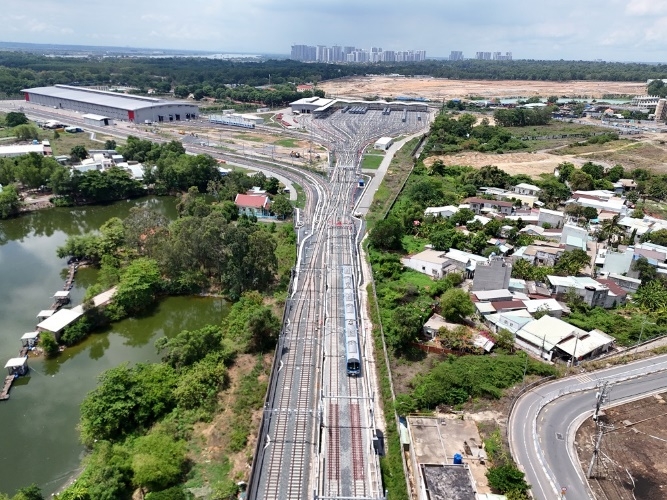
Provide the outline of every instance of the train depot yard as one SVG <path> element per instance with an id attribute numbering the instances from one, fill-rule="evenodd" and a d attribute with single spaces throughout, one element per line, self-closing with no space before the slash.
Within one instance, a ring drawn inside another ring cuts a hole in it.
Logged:
<path id="1" fill-rule="evenodd" d="M 588 481 L 597 498 L 609 500 L 652 500 L 665 497 L 667 486 L 667 468 L 664 462 L 664 458 L 667 451 L 667 393 L 661 393 L 619 406 L 606 409 L 600 417 L 604 428 L 599 465 L 593 469 L 594 478 Z M 592 419 L 587 419 L 577 433 L 575 444 L 584 473 L 587 471 L 597 437 L 596 427 Z"/>

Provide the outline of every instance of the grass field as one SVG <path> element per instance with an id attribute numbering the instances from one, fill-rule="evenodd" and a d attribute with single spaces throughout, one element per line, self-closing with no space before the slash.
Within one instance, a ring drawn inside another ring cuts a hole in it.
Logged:
<path id="1" fill-rule="evenodd" d="M 273 142 L 275 145 L 284 147 L 289 148 L 295 148 L 299 147 L 298 141 L 294 139 L 281 139 Z"/>
<path id="2" fill-rule="evenodd" d="M 585 138 L 569 137 L 556 137 L 548 139 L 541 139 L 537 140 L 529 138 L 548 136 L 567 136 L 577 134 L 589 135 L 600 132 L 609 132 L 609 129 L 599 127 L 559 121 L 552 121 L 549 125 L 525 127 L 507 127 L 506 129 L 519 138 L 523 138 L 528 148 L 520 150 L 526 152 L 540 151 L 542 150 L 556 148 L 576 142 L 585 140 Z"/>
<path id="3" fill-rule="evenodd" d="M 298 184 L 293 182 L 292 184 L 294 187 L 297 193 L 297 199 L 295 203 L 294 204 L 296 208 L 301 208 L 301 209 L 305 208 L 306 198 L 306 196 L 304 191 L 302 187 Z"/>
<path id="4" fill-rule="evenodd" d="M 124 142 L 116 138 L 96 134 L 96 140 L 90 140 L 90 134 L 86 133 L 69 134 L 67 133 L 59 133 L 59 138 L 54 140 L 52 132 L 43 131 L 40 136 L 42 139 L 49 139 L 54 155 L 69 155 L 72 148 L 77 145 L 83 145 L 87 150 L 94 149 L 104 149 L 104 142 L 108 139 L 115 139 L 118 145 Z"/>
<path id="5" fill-rule="evenodd" d="M 366 154 L 363 158 L 361 168 L 364 169 L 378 169 L 384 157 L 384 156 L 372 154 Z"/>

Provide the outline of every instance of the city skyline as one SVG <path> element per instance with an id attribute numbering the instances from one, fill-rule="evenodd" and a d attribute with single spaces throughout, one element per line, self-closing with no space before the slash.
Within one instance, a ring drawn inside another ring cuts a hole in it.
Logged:
<path id="1" fill-rule="evenodd" d="M 470 57 L 483 48 L 513 50 L 523 59 L 548 59 L 630 61 L 664 61 L 667 57 L 667 4 L 645 0 L 590 0 L 586 2 L 571 0 L 548 0 L 543 6 L 550 16 L 537 15 L 517 0 L 508 0 L 502 3 L 480 0 L 462 3 L 451 0 L 416 0 L 407 8 L 400 2 L 369 0 L 361 3 L 348 0 L 322 0 L 316 3 L 297 0 L 285 4 L 276 0 L 250 0 L 238 3 L 205 0 L 193 0 L 184 7 L 181 1 L 164 0 L 157 9 L 153 4 L 117 0 L 113 5 L 114 19 L 113 28 L 100 29 L 100 24 L 89 21 L 108 17 L 109 3 L 101 0 L 91 0 L 83 7 L 70 1 L 34 0 L 28 10 L 22 4 L 9 2 L 3 9 L 3 40 L 14 42 L 119 46 L 264 54 L 287 53 L 294 40 L 316 40 L 318 44 L 331 46 L 340 41 L 359 47 L 382 46 L 387 52 L 412 47 L 424 50 L 432 57 L 447 58 L 451 50 L 461 50 Z"/>
<path id="2" fill-rule="evenodd" d="M 290 58 L 294 60 L 306 62 L 326 62 L 337 63 L 341 62 L 352 63 L 398 62 L 417 62 L 426 60 L 426 51 L 422 50 L 383 50 L 382 47 L 372 47 L 369 49 L 358 48 L 354 46 L 345 46 L 335 45 L 331 46 L 321 45 L 312 45 L 296 44 L 291 46 Z"/>

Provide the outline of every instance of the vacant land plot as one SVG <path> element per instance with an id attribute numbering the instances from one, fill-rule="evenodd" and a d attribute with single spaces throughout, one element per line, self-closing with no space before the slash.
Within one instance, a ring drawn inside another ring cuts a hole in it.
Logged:
<path id="1" fill-rule="evenodd" d="M 599 98 L 606 94 L 638 95 L 646 93 L 646 84 L 634 82 L 609 82 L 587 81 L 556 82 L 503 80 L 497 81 L 465 80 L 455 80 L 432 78 L 402 78 L 378 76 L 376 77 L 359 77 L 339 79 L 322 82 L 317 85 L 329 95 L 340 95 L 358 97 L 377 95 L 381 97 L 393 97 L 404 95 L 439 100 L 472 96 L 479 96 L 484 98 L 499 97 L 513 97 L 548 96 L 552 95 L 574 97 L 592 97 Z"/>
<path id="2" fill-rule="evenodd" d="M 605 426 L 605 433 L 602 441 L 600 466 L 593 469 L 596 477 L 589 482 L 597 497 L 612 500 L 652 500 L 665 497 L 665 488 L 667 488 L 667 465 L 664 459 L 667 449 L 667 392 L 604 411 L 605 415 L 600 418 Z M 596 431 L 593 420 L 588 419 L 579 430 L 576 437 L 578 456 L 583 466 L 587 468 L 592 455 Z"/>
<path id="3" fill-rule="evenodd" d="M 667 172 L 667 148 L 657 142 L 639 142 L 612 150 L 608 146 L 604 151 L 587 153 L 583 156 L 589 160 L 593 161 L 604 162 L 611 165 L 620 164 L 626 169 L 645 168 L 658 173 L 663 173 Z"/>
<path id="4" fill-rule="evenodd" d="M 434 161 L 438 160 L 442 161 L 445 165 L 459 165 L 470 166 L 478 168 L 489 165 L 494 165 L 512 175 L 525 174 L 532 177 L 536 177 L 544 173 L 552 173 L 559 163 L 572 160 L 550 154 L 542 153 L 528 153 L 524 152 L 518 153 L 492 154 L 488 154 L 476 152 L 464 152 L 459 154 L 434 156 L 428 158 L 423 162 L 428 166 L 432 165 Z"/>

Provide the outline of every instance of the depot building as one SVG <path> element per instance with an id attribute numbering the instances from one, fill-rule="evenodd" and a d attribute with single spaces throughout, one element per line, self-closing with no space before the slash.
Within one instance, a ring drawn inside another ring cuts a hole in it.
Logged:
<path id="1" fill-rule="evenodd" d="M 181 121 L 195 119 L 199 116 L 199 111 L 196 105 L 185 102 L 171 101 L 155 98 L 63 85 L 33 88 L 22 90 L 27 102 L 59 109 L 73 110 L 81 113 L 136 123 Z"/>

